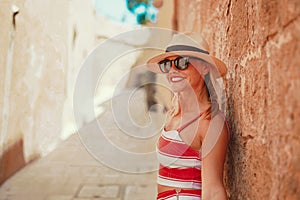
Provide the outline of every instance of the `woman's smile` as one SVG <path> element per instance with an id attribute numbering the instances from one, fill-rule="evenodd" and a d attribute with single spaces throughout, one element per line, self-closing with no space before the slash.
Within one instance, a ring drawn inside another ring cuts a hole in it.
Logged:
<path id="1" fill-rule="evenodd" d="M 185 77 L 178 73 L 173 73 L 175 72 L 168 74 L 168 80 L 170 84 L 173 91 L 176 92 L 183 91 L 187 84 L 187 80 L 186 77 Z"/>
<path id="2" fill-rule="evenodd" d="M 172 72 L 168 74 L 167 73 L 167 77 L 169 81 L 170 82 L 179 82 L 184 80 L 185 79 L 186 79 L 183 75 L 179 73 L 174 71 L 175 72 Z"/>
<path id="3" fill-rule="evenodd" d="M 184 80 L 185 78 L 181 76 L 172 76 L 174 77 L 170 77 L 170 81 L 176 83 L 174 82 L 179 82 Z"/>

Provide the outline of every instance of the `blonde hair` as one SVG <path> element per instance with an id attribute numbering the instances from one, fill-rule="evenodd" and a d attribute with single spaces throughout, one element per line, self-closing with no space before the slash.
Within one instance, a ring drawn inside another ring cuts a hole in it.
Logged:
<path id="1" fill-rule="evenodd" d="M 211 80 L 210 71 L 209 73 L 205 75 L 205 81 L 204 79 L 206 91 L 209 99 L 210 105 L 210 107 L 205 114 L 205 119 L 209 119 L 214 117 L 219 111 L 219 108 L 218 97 L 213 85 L 212 81 Z"/>

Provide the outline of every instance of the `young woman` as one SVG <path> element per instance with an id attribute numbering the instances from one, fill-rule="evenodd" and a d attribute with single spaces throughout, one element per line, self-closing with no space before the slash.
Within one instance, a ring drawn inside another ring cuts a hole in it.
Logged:
<path id="1" fill-rule="evenodd" d="M 192 34 L 175 34 L 172 39 L 165 52 L 150 59 L 147 63 L 149 69 L 157 73 L 165 73 L 174 95 L 173 108 L 168 113 L 166 123 L 157 144 L 158 159 L 160 164 L 158 175 L 158 192 L 157 199 L 162 200 L 184 199 L 189 200 L 223 200 L 228 198 L 223 183 L 223 168 L 227 150 L 227 146 L 229 139 L 229 130 L 224 116 L 219 107 L 220 94 L 216 79 L 225 75 L 227 71 L 227 67 L 223 62 L 209 54 L 207 44 L 200 35 Z"/>

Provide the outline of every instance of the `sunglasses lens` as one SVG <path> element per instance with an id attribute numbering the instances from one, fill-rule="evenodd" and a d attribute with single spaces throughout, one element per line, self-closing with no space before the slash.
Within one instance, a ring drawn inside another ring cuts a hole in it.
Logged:
<path id="1" fill-rule="evenodd" d="M 183 70 L 187 68 L 189 63 L 189 58 L 187 57 L 180 57 L 174 60 L 175 64 L 175 65 L 178 69 Z"/>
<path id="2" fill-rule="evenodd" d="M 171 67 L 171 65 L 172 65 L 170 60 L 162 60 L 164 61 L 160 61 L 158 64 L 160 69 L 163 73 L 168 73 L 170 71 Z"/>
<path id="3" fill-rule="evenodd" d="M 182 70 L 186 69 L 188 67 L 189 61 L 189 57 L 179 57 L 177 58 L 173 61 L 175 66 L 176 66 L 177 69 Z M 160 61 L 158 64 L 160 69 L 163 73 L 167 73 L 171 70 L 172 66 L 172 60 L 165 59 L 165 60 Z"/>

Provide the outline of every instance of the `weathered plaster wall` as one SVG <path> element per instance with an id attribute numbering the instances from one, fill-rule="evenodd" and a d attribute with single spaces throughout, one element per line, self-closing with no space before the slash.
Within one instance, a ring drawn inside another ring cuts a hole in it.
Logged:
<path id="1" fill-rule="evenodd" d="M 300 199 L 300 138 L 299 134 L 300 128 L 299 122 L 300 118 L 300 56 L 300 0 L 270 0 L 238 1 L 234 0 L 218 1 L 187 0 L 183 1 L 176 0 L 177 25 L 179 31 L 190 31 L 201 32 L 210 45 L 211 53 L 225 61 L 230 69 L 226 77 L 227 107 L 227 113 L 232 129 L 232 135 L 227 162 L 227 175 L 226 183 L 231 199 Z"/>
<path id="2" fill-rule="evenodd" d="M 20 1 L 2 0 L 0 4 L 0 23 L 1 27 L 0 36 L 0 126 L 0 184 L 15 172 L 32 160 L 47 154 L 52 150 L 63 140 L 67 138 L 72 134 L 77 132 L 79 127 L 95 119 L 94 111 L 92 115 L 87 108 L 87 99 L 96 99 L 95 111 L 100 113 L 102 109 L 97 110 L 97 106 L 105 101 L 117 83 L 109 77 L 123 77 L 122 70 L 128 69 L 134 64 L 137 55 L 133 55 L 127 61 L 119 64 L 123 67 L 111 72 L 106 76 L 108 80 L 101 82 L 105 90 L 95 91 L 93 86 L 99 81 L 96 71 L 92 71 L 82 86 L 83 90 L 80 101 L 82 105 L 78 111 L 82 117 L 76 122 L 74 121 L 73 94 L 75 85 L 83 63 L 92 50 L 103 41 L 119 33 L 135 29 L 138 26 L 131 26 L 115 22 L 97 14 L 94 7 L 94 0 L 51 1 L 47 0 L 24 0 Z M 124 47 L 129 42 L 125 41 L 113 41 L 111 49 Z M 166 24 L 170 20 L 172 12 L 164 14 L 160 23 Z M 15 17 L 15 26 L 13 26 L 13 12 L 11 8 L 14 4 L 20 10 Z M 170 8 L 172 1 L 164 5 Z M 136 47 L 135 43 L 132 43 L 132 48 Z M 136 38 L 134 42 L 141 43 Z"/>
<path id="3" fill-rule="evenodd" d="M 100 42 L 114 34 L 135 28 L 111 22 L 103 17 L 96 16 L 93 0 L 51 1 L 28 0 L 18 1 L 10 1 L 6 0 L 0 2 L 0 21 L 1 25 L 0 40 L 0 98 L 0 126 L 1 130 L 0 137 L 0 183 L 31 160 L 47 154 L 55 148 L 61 141 L 77 131 L 83 123 L 93 120 L 85 111 L 86 107 L 82 106 L 82 123 L 76 124 L 73 118 L 73 93 L 76 80 L 82 64 L 88 55 Z M 88 96 L 94 95 L 93 86 L 98 78 L 92 73 L 87 79 L 85 85 L 85 92 L 82 96 L 83 106 L 87 102 L 83 100 Z M 11 10 L 12 5 L 19 7 L 19 12 L 15 17 L 15 27 L 12 26 L 12 18 L 13 14 Z"/>
<path id="4" fill-rule="evenodd" d="M 68 27 L 69 33 L 68 44 L 69 48 L 68 53 L 68 71 L 66 91 L 67 95 L 64 106 L 62 124 L 62 137 L 66 138 L 76 131 L 82 126 L 94 120 L 95 116 L 99 115 L 102 111 L 100 104 L 109 99 L 114 91 L 114 87 L 119 83 L 115 80 L 123 76 L 120 74 L 123 73 L 134 63 L 137 56 L 133 55 L 130 59 L 123 60 L 122 63 L 118 63 L 114 70 L 107 72 L 104 79 L 99 75 L 99 71 L 104 69 L 108 66 L 103 66 L 103 61 L 112 51 L 111 49 L 117 48 L 120 49 L 127 45 L 134 47 L 134 43 L 131 44 L 127 41 L 115 41 L 114 39 L 110 40 L 111 45 L 109 49 L 101 49 L 101 43 L 106 40 L 123 32 L 130 31 L 138 27 L 134 25 L 123 24 L 112 20 L 102 15 L 95 10 L 94 0 L 72 0 L 69 6 L 69 22 Z M 95 64 L 88 70 L 89 76 L 86 77 L 83 84 L 78 84 L 78 77 L 82 75 L 82 69 L 86 69 L 87 65 L 83 65 L 87 60 L 89 58 L 89 63 L 95 62 Z M 92 58 L 88 57 L 98 48 L 99 55 Z M 74 98 L 78 98 L 75 102 L 80 102 L 80 107 L 74 110 Z M 74 97 L 74 90 L 79 89 L 80 96 Z M 95 101 L 93 102 L 95 110 L 90 110 L 91 99 Z M 77 120 L 75 123 L 74 115 L 75 111 L 77 116 Z M 140 43 L 137 38 L 136 43 Z M 74 88 L 76 87 L 80 87 L 82 89 Z M 113 80 L 111 77 L 117 78 Z M 97 58 L 99 60 L 93 60 Z M 111 69 L 115 67 L 110 67 Z M 95 86 L 97 87 L 95 91 Z"/>
<path id="5" fill-rule="evenodd" d="M 0 109 L 1 128 L 0 141 L 0 183 L 6 178 L 28 162 L 51 151 L 60 141 L 61 120 L 63 104 L 65 97 L 65 87 L 67 63 L 67 43 L 68 31 L 67 27 L 68 19 L 68 7 L 69 1 L 65 0 L 59 1 L 43 0 L 45 1 L 33 0 L 13 1 L 5 0 L 1 0 L 0 5 L 1 30 L 0 35 Z M 12 5 L 19 7 L 19 12 L 15 17 L 15 27 L 12 26 L 13 20 Z"/>
<path id="6" fill-rule="evenodd" d="M 82 64 L 90 52 L 95 48 L 96 44 L 96 30 L 100 27 L 96 23 L 96 17 L 95 10 L 93 4 L 93 0 L 72 0 L 69 4 L 68 12 L 68 16 L 69 20 L 66 28 L 68 29 L 68 65 L 66 81 L 66 100 L 64 104 L 63 114 L 62 121 L 62 138 L 65 139 L 69 137 L 73 133 L 77 132 L 77 128 L 75 121 L 74 122 L 73 99 L 74 86 Z M 87 91 L 92 79 L 88 79 L 87 82 Z M 83 111 L 85 108 L 83 105 L 82 107 Z"/>

